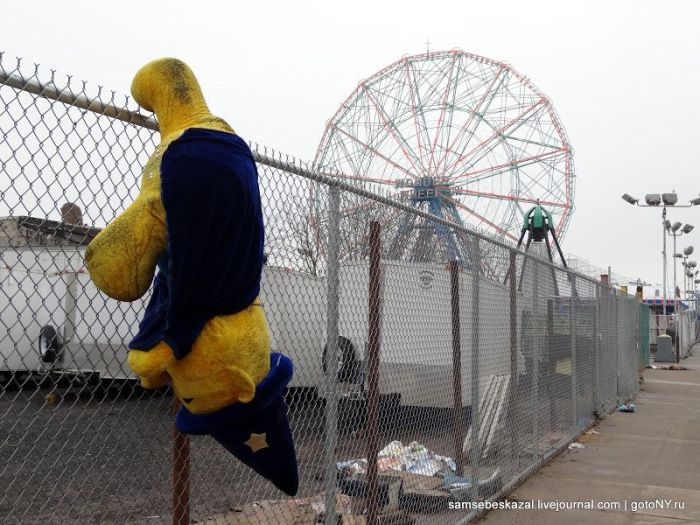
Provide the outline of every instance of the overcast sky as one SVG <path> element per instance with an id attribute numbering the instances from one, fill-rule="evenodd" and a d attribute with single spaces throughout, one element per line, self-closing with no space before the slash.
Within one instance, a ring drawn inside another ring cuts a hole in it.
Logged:
<path id="1" fill-rule="evenodd" d="M 551 98 L 575 149 L 576 209 L 563 248 L 600 267 L 611 265 L 614 272 L 661 283 L 661 249 L 660 210 L 634 208 L 619 199 L 625 191 L 643 199 L 645 193 L 676 190 L 684 202 L 700 194 L 700 103 L 700 1 L 516 1 L 446 2 L 441 0 L 388 2 L 358 0 L 351 2 L 276 1 L 242 2 L 185 1 L 45 2 L 3 2 L 0 47 L 9 59 L 14 55 L 127 94 L 133 74 L 146 61 L 162 56 L 176 56 L 188 62 L 197 73 L 212 111 L 226 119 L 245 138 L 311 161 L 328 120 L 358 82 L 405 55 L 425 52 L 427 38 L 433 51 L 457 48 L 511 64 Z M 680 247 L 693 243 L 700 253 L 700 207 L 669 212 L 669 219 L 693 223 L 698 228 L 680 242 Z"/>

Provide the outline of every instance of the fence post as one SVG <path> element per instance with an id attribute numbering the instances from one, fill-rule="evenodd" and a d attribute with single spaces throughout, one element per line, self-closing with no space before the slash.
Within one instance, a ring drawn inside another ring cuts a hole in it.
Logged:
<path id="1" fill-rule="evenodd" d="M 463 475 L 463 458 L 464 430 L 464 419 L 462 399 L 461 354 L 460 308 L 459 283 L 459 265 L 458 261 L 454 260 L 449 263 L 451 282 L 452 332 L 453 366 L 453 383 L 454 405 L 454 437 L 455 455 L 456 473 L 459 477 Z"/>
<path id="2" fill-rule="evenodd" d="M 481 458 L 480 416 L 479 373 L 479 357 L 480 335 L 479 331 L 480 321 L 480 285 L 481 257 L 479 239 L 474 239 L 473 246 L 473 271 L 472 320 L 471 377 L 471 414 L 472 436 L 473 436 L 470 461 L 471 465 L 472 492 L 474 500 L 478 497 L 479 463 Z"/>
<path id="3" fill-rule="evenodd" d="M 682 339 L 682 316 L 677 313 L 677 309 L 674 301 L 674 315 L 676 324 L 675 329 L 676 336 L 675 338 L 674 345 L 676 356 L 676 363 L 680 363 L 680 358 L 682 351 L 681 343 Z M 674 294 L 675 296 L 675 289 Z"/>
<path id="4" fill-rule="evenodd" d="M 680 341 L 681 343 L 682 333 L 681 327 L 682 325 L 681 320 L 682 316 L 679 314 L 674 305 L 675 330 L 675 337 L 674 344 L 676 356 L 676 363 L 680 363 L 681 348 Z M 677 305 L 679 301 L 675 300 L 675 305 Z M 674 298 L 675 296 L 675 289 L 674 291 Z"/>
<path id="5" fill-rule="evenodd" d="M 336 513 L 336 461 L 335 452 L 337 441 L 337 409 L 338 341 L 339 261 L 339 222 L 340 192 L 338 186 L 329 186 L 328 226 L 327 249 L 328 256 L 327 281 L 327 340 L 325 426 L 325 460 L 326 465 L 325 480 L 325 525 L 335 525 L 337 520 Z"/>
<path id="6" fill-rule="evenodd" d="M 573 437 L 578 436 L 578 397 L 577 358 L 577 333 L 578 329 L 577 322 L 577 301 L 573 294 L 570 300 L 570 316 L 571 360 L 571 376 L 572 398 L 573 422 Z M 575 275 L 570 274 L 572 288 L 575 287 Z"/>
<path id="7" fill-rule="evenodd" d="M 641 328 L 640 313 L 642 306 L 640 302 L 635 302 L 635 306 L 634 310 L 635 316 L 635 339 L 634 373 L 632 380 L 632 393 L 636 394 L 639 390 L 639 382 L 638 380 L 641 374 L 640 355 L 642 341 L 640 337 Z"/>
<path id="8" fill-rule="evenodd" d="M 368 370 L 367 381 L 367 487 L 366 495 L 367 525 L 377 525 L 379 508 L 378 503 L 378 471 L 377 458 L 379 450 L 378 434 L 379 430 L 379 365 L 381 298 L 380 293 L 381 277 L 380 256 L 381 252 L 380 235 L 380 223 L 373 220 L 370 224 L 369 285 L 368 343 L 367 356 L 367 366 Z"/>
<path id="9" fill-rule="evenodd" d="M 600 285 L 596 283 L 595 288 L 596 297 L 593 326 L 594 350 L 594 364 L 593 368 L 594 372 L 593 396 L 594 414 L 597 418 L 600 411 L 599 373 L 600 361 L 600 340 L 601 338 L 599 332 L 600 326 L 600 315 L 601 311 L 600 304 L 601 298 Z"/>
<path id="10" fill-rule="evenodd" d="M 616 405 L 619 405 L 621 401 L 620 390 L 620 357 L 621 327 L 619 305 L 619 301 L 614 289 L 610 289 L 610 295 L 614 312 L 615 326 L 615 340 L 616 362 Z"/>
<path id="11" fill-rule="evenodd" d="M 518 366 L 517 353 L 518 349 L 517 330 L 517 293 L 516 276 L 517 260 L 515 251 L 510 251 L 510 265 L 509 302 L 510 336 L 510 362 L 509 409 L 509 419 L 513 423 L 516 412 L 516 393 L 518 373 Z M 515 460 L 518 448 L 517 445 L 517 432 L 512 427 L 510 432 L 511 444 L 511 451 L 513 464 L 515 464 Z"/>
<path id="12" fill-rule="evenodd" d="M 173 432 L 173 493 L 172 497 L 173 513 L 172 525 L 189 525 L 190 521 L 190 439 L 188 435 L 181 433 L 174 427 Z M 180 402 L 174 394 L 172 405 L 174 414 L 180 409 Z"/>
<path id="13" fill-rule="evenodd" d="M 532 397 L 533 419 L 533 433 L 532 437 L 533 445 L 533 462 L 537 462 L 539 458 L 539 355 L 541 350 L 542 336 L 540 332 L 539 305 L 539 265 L 536 257 L 532 257 L 533 283 L 533 323 L 532 367 L 533 373 L 531 399 Z"/>

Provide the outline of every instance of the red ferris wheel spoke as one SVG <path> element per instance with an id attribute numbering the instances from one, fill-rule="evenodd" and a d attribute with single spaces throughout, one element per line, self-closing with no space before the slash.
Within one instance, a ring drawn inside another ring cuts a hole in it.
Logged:
<path id="1" fill-rule="evenodd" d="M 438 121 L 431 150 L 431 155 L 429 163 L 429 166 L 433 166 L 438 138 L 441 132 L 442 126 L 441 128 L 444 119 L 447 107 L 447 100 L 452 84 L 454 68 L 458 56 L 455 54 L 452 59 L 450 69 L 448 76 L 448 80 L 442 100 L 442 109 Z"/>
<path id="2" fill-rule="evenodd" d="M 459 208 L 465 211 L 478 219 L 482 222 L 486 223 L 498 232 L 516 242 L 518 239 L 510 233 L 483 216 L 474 210 L 459 202 L 455 200 L 446 198 L 453 203 Z"/>
<path id="3" fill-rule="evenodd" d="M 458 132 L 457 135 L 452 142 L 448 144 L 444 154 L 438 166 L 446 164 L 448 155 L 459 142 L 471 124 L 477 114 L 481 111 L 481 107 L 484 103 L 489 95 L 491 95 L 488 103 L 485 108 L 487 110 L 501 86 L 501 83 L 494 91 L 493 87 L 502 75 L 507 70 L 505 67 L 501 67 L 496 73 L 492 81 L 475 107 L 470 110 L 470 115 Z M 445 169 L 441 171 L 447 171 L 447 167 Z M 501 82 L 502 83 L 504 79 L 502 77 Z"/>
<path id="4" fill-rule="evenodd" d="M 496 176 L 511 171 L 515 168 L 521 168 L 529 165 L 538 163 L 538 161 L 545 158 L 569 153 L 569 148 L 561 147 L 555 150 L 512 161 L 470 172 L 466 172 L 456 176 L 452 179 L 455 183 L 461 179 L 469 178 L 481 175 Z"/>
<path id="5" fill-rule="evenodd" d="M 412 150 L 407 143 L 405 138 L 399 133 L 394 124 L 390 120 L 384 111 L 375 99 L 366 85 L 364 87 L 364 91 L 366 95 L 379 115 L 385 127 L 389 132 L 399 146 L 406 158 L 411 164 L 416 173 L 422 173 L 422 170 L 418 169 L 408 153 Z"/>
<path id="6" fill-rule="evenodd" d="M 448 148 L 450 141 L 453 126 L 452 124 L 454 117 L 457 98 L 460 74 L 463 72 L 461 55 L 455 53 L 455 58 L 459 57 L 460 64 L 458 66 L 455 76 L 454 89 L 452 90 L 452 94 L 449 106 L 449 117 L 444 124 L 445 130 L 442 134 L 444 140 L 441 144 L 441 148 L 444 150 L 442 155 L 435 166 L 436 173 L 437 173 L 444 159 L 448 154 Z M 466 72 L 464 72 L 464 76 L 468 76 Z"/>
<path id="7" fill-rule="evenodd" d="M 466 154 L 460 156 L 457 160 L 447 167 L 445 168 L 445 172 L 450 172 L 459 165 L 470 159 L 473 154 L 479 151 L 495 139 L 502 138 L 504 132 L 515 125 L 522 125 L 526 116 L 535 109 L 544 103 L 547 99 L 541 98 L 536 102 L 528 106 L 517 116 L 496 130 L 488 137 L 481 142 Z"/>
<path id="8" fill-rule="evenodd" d="M 368 144 L 351 135 L 344 130 L 340 128 L 336 125 L 332 126 L 339 132 L 345 136 L 349 139 L 361 146 L 365 148 L 384 161 L 388 164 L 394 167 L 409 176 L 415 179 L 418 176 L 410 172 L 391 159 L 385 156 Z"/>
<path id="9" fill-rule="evenodd" d="M 409 68 L 410 61 L 406 60 L 405 69 L 406 82 L 410 93 L 411 103 L 411 108 L 416 136 L 419 159 L 422 160 L 423 154 L 423 146 L 421 140 L 421 130 L 427 131 L 427 127 L 424 117 L 423 120 L 423 125 L 420 126 L 418 119 L 416 108 L 416 97 L 420 97 L 418 93 L 414 94 L 414 90 L 415 78 L 411 81 L 411 74 Z"/>
<path id="10" fill-rule="evenodd" d="M 563 213 L 555 228 L 556 232 L 558 238 L 561 238 L 564 230 L 568 224 L 568 217 L 572 211 L 572 205 L 565 208 Z"/>
<path id="11" fill-rule="evenodd" d="M 463 188 L 451 188 L 452 192 L 456 194 L 473 196 L 513 202 L 522 202 L 534 204 L 540 204 L 545 206 L 549 206 L 563 208 L 569 208 L 569 204 L 556 201 L 546 200 L 530 197 L 516 196 L 493 193 L 471 190 Z"/>

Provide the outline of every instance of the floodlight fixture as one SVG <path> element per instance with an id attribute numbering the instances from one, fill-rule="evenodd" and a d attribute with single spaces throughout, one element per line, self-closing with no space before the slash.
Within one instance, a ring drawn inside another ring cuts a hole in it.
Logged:
<path id="1" fill-rule="evenodd" d="M 695 261 L 688 261 L 688 267 L 693 268 L 697 266 L 697 262 Z"/>
<path id="2" fill-rule="evenodd" d="M 647 194 L 645 197 L 645 201 L 647 205 L 652 206 L 659 206 L 661 203 L 661 196 L 658 194 Z"/>
<path id="3" fill-rule="evenodd" d="M 626 193 L 622 195 L 622 199 L 629 203 L 633 205 L 635 205 L 639 202 L 637 198 L 632 197 L 632 196 Z M 698 197 L 699 202 L 700 201 L 700 197 Z"/>
<path id="4" fill-rule="evenodd" d="M 690 224 L 685 224 L 685 225 L 682 230 L 683 232 L 683 233 L 687 234 L 691 232 L 694 228 L 694 226 Z"/>
<path id="5" fill-rule="evenodd" d="M 681 222 L 675 222 L 672 226 L 672 230 L 674 233 L 676 232 L 683 226 Z"/>
<path id="6" fill-rule="evenodd" d="M 684 255 L 688 256 L 692 254 L 694 250 L 694 247 L 692 246 L 687 246 L 683 251 Z"/>
<path id="7" fill-rule="evenodd" d="M 695 197 L 697 198 L 692 199 L 689 201 L 691 206 L 700 205 L 700 197 Z"/>
<path id="8" fill-rule="evenodd" d="M 674 191 L 673 193 L 666 193 L 662 194 L 662 200 L 664 204 L 664 205 L 671 206 L 675 205 L 677 202 L 677 195 Z"/>
<path id="9" fill-rule="evenodd" d="M 667 219 L 665 219 L 663 223 L 666 230 L 670 230 L 671 228 L 671 222 Z"/>

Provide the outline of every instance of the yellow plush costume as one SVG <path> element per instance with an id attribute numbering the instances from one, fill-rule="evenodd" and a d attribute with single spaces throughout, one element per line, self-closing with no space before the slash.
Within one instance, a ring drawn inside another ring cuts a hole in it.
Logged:
<path id="1" fill-rule="evenodd" d="M 233 130 L 226 122 L 210 113 L 194 74 L 187 65 L 178 59 L 166 58 L 148 63 L 139 70 L 132 83 L 132 95 L 144 109 L 155 112 L 159 125 L 161 141 L 145 167 L 141 181 L 140 192 L 135 201 L 91 242 L 86 253 L 86 265 L 96 286 L 109 296 L 119 300 L 132 301 L 146 293 L 153 279 L 157 264 L 169 255 L 168 217 L 162 200 L 161 163 L 170 146 L 189 129 L 202 129 L 234 134 Z M 270 352 L 267 322 L 259 299 L 230 315 L 217 315 L 207 321 L 191 347 L 181 352 L 187 354 L 177 359 L 170 345 L 162 340 L 149 349 L 134 348 L 129 353 L 128 362 L 134 372 L 141 377 L 142 385 L 147 388 L 159 387 L 170 381 L 176 394 L 192 414 L 214 412 L 237 401 L 249 402 L 255 394 L 256 386 L 270 370 Z M 199 174 L 195 171 L 190 174 L 196 186 Z"/>

